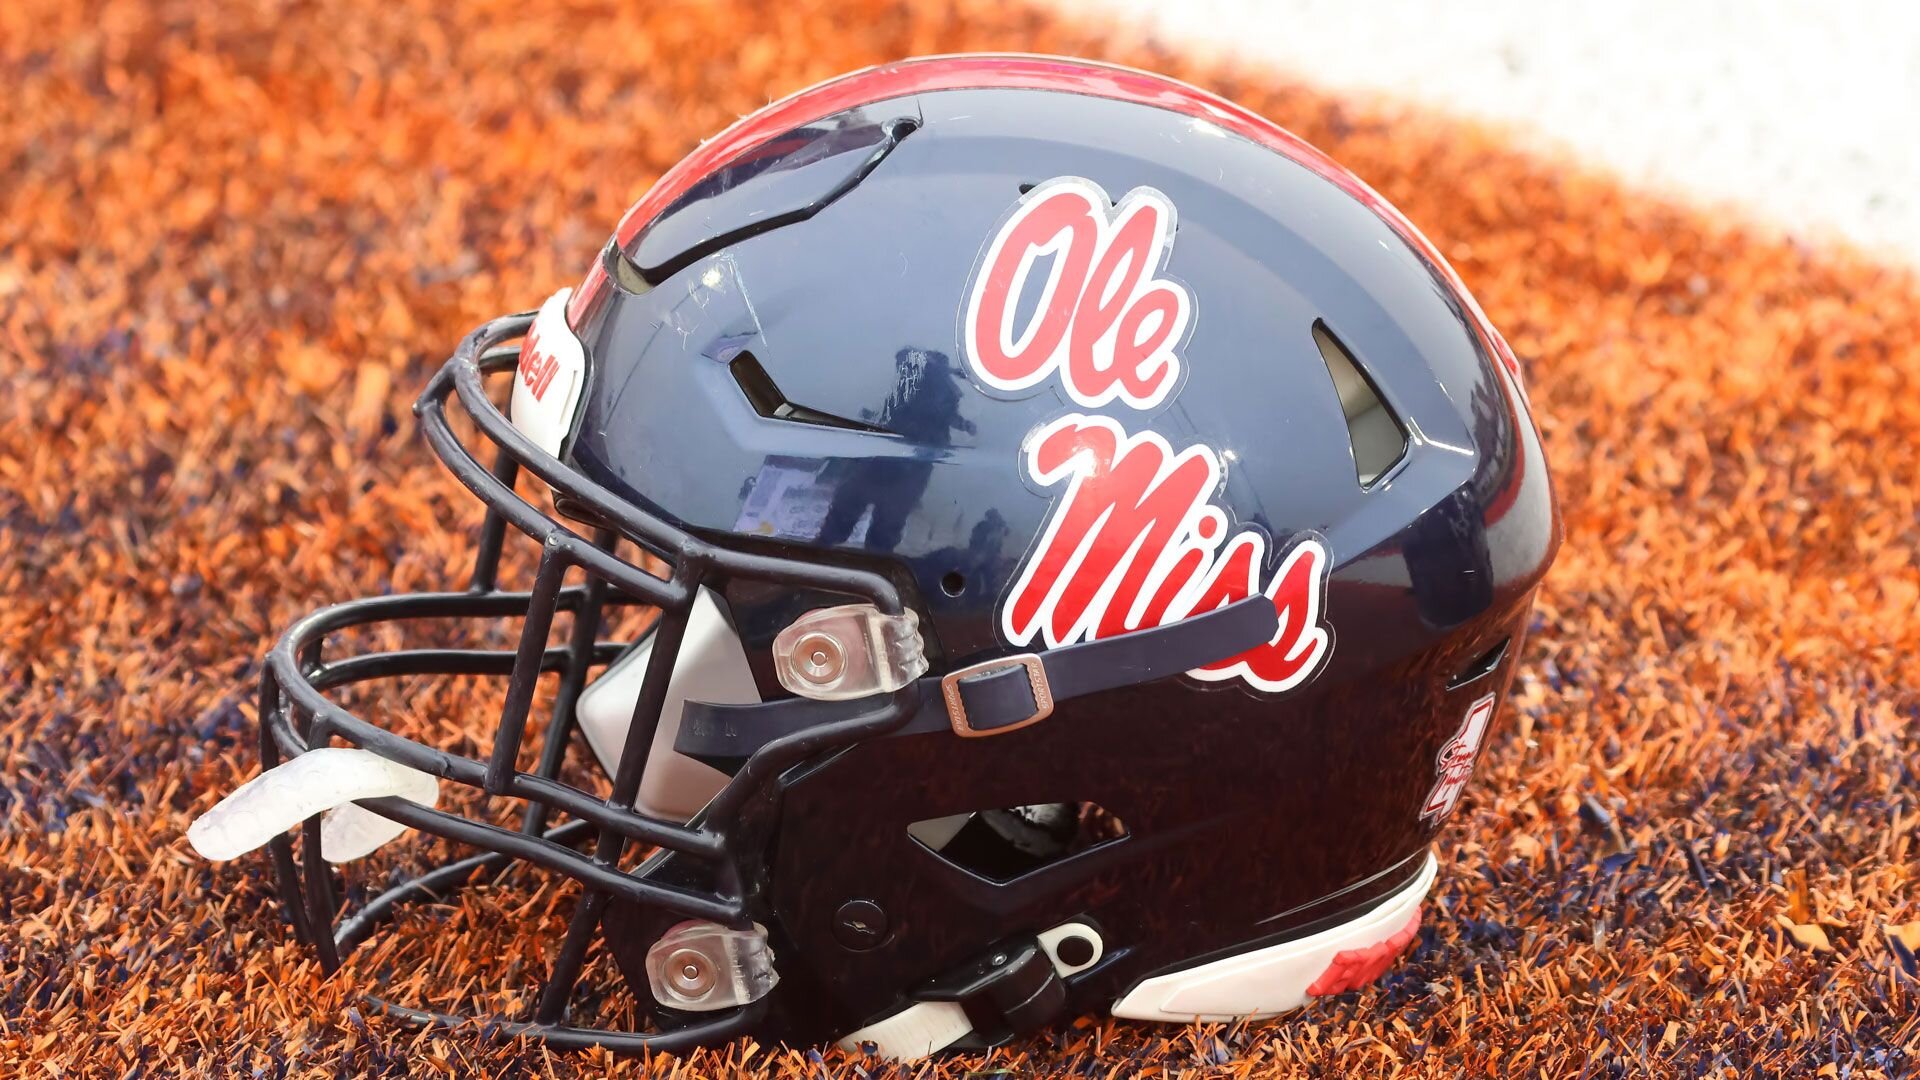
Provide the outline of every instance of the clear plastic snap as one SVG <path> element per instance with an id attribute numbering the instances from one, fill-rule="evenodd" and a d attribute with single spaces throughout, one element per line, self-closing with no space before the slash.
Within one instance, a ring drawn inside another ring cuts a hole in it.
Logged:
<path id="1" fill-rule="evenodd" d="M 916 612 L 887 616 L 870 604 L 850 604 L 808 612 L 778 634 L 772 644 L 776 670 L 781 685 L 797 695 L 818 700 L 847 700 L 896 691 L 918 679 L 928 668 Z"/>
<path id="2" fill-rule="evenodd" d="M 676 925 L 649 948 L 646 958 L 646 969 L 653 997 L 663 1006 L 686 1011 L 712 1011 L 745 1004 L 762 998 L 779 982 L 771 951 L 762 929 L 734 930 L 715 923 L 695 920 Z"/>

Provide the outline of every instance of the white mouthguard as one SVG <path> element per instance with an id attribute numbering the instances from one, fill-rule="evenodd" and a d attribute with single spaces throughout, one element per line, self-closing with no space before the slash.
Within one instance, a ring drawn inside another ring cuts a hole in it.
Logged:
<path id="1" fill-rule="evenodd" d="M 325 812 L 321 827 L 322 855 L 329 862 L 342 863 L 364 856 L 403 833 L 408 827 L 352 804 L 354 800 L 398 796 L 430 808 L 438 802 L 438 779 L 428 774 L 360 748 L 330 747 L 316 749 L 290 759 L 237 788 L 192 823 L 186 835 L 197 854 L 212 861 L 226 861 L 255 850 L 314 815 Z"/>

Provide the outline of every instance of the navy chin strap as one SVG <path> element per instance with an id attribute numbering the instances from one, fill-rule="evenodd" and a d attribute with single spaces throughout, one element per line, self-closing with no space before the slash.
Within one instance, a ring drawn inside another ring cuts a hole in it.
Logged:
<path id="1" fill-rule="evenodd" d="M 891 734 L 920 734 L 946 729 L 961 737 L 985 737 L 1009 732 L 1045 720 L 1058 702 L 1093 693 L 1149 682 L 1222 661 L 1271 641 L 1279 629 L 1277 609 L 1270 598 L 1259 594 L 1207 613 L 1165 625 L 1035 653 L 1016 654 L 918 680 L 921 702 L 912 719 Z M 807 728 L 847 718 L 850 703 L 794 698 L 748 706 L 687 702 L 675 744 L 676 752 L 725 768 L 744 760 L 766 743 Z"/>

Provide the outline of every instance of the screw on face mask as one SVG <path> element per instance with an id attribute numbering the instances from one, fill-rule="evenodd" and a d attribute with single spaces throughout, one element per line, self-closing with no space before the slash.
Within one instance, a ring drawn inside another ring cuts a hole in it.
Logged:
<path id="1" fill-rule="evenodd" d="M 796 695 L 817 700 L 847 700 L 896 691 L 923 675 L 928 668 L 916 613 L 910 611 L 897 615 L 886 615 L 870 604 L 850 604 L 807 612 L 777 635 L 772 646 L 779 683 Z"/>
<path id="2" fill-rule="evenodd" d="M 671 992 L 679 1000 L 697 1001 L 709 994 L 714 985 L 714 976 L 708 957 L 692 948 L 681 948 L 669 955 L 664 967 Z"/>
<path id="3" fill-rule="evenodd" d="M 763 927 L 737 931 L 714 923 L 696 920 L 675 925 L 647 951 L 646 968 L 652 994 L 661 1005 L 684 1011 L 712 1011 L 742 1005 L 762 998 L 779 982 Z"/>
<path id="4" fill-rule="evenodd" d="M 814 632 L 806 635 L 797 642 L 794 657 L 794 664 L 801 678 L 811 685 L 832 686 L 844 671 L 845 657 L 839 642 L 826 633 Z"/>

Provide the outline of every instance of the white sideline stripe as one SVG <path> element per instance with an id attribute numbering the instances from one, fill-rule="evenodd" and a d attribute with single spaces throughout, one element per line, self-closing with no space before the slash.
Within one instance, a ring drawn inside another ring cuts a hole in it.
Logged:
<path id="1" fill-rule="evenodd" d="M 1223 1021 L 1270 1016 L 1297 1008 L 1309 1001 L 1308 988 L 1322 975 L 1339 952 L 1378 944 L 1404 928 L 1427 894 L 1435 878 L 1437 863 L 1431 852 L 1416 878 L 1379 906 L 1358 919 L 1305 937 L 1144 980 L 1113 1006 L 1113 1014 L 1121 1018 L 1178 1022 Z"/>
<path id="2" fill-rule="evenodd" d="M 1508 127 L 1653 191 L 1737 209 L 1800 240 L 1844 239 L 1872 253 L 1920 265 L 1920 5 L 1902 0 L 1859 0 L 1843 5 L 1784 0 L 1732 4 L 1697 0 L 1627 0 L 1590 4 L 1495 0 L 1437 4 L 1424 0 L 1183 0 L 1050 0 L 1058 10 L 1144 31 L 1173 45 L 1224 53 L 1337 92 L 1370 95 Z"/>

